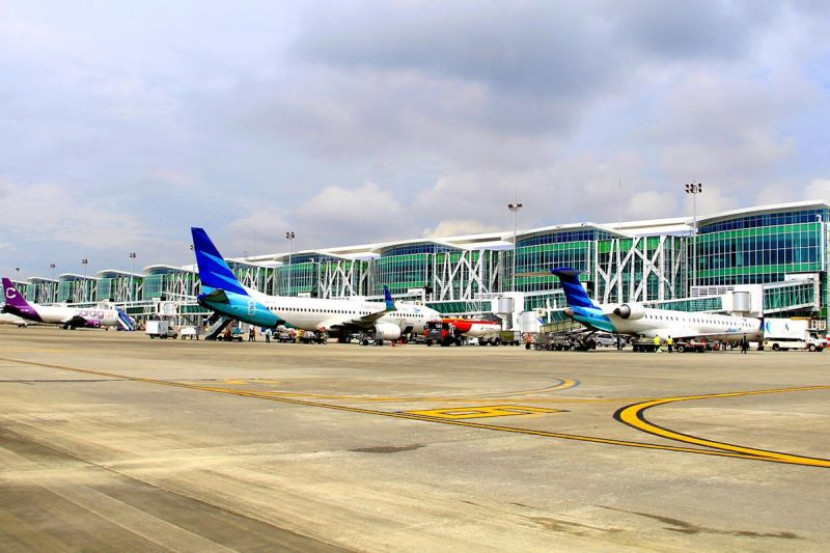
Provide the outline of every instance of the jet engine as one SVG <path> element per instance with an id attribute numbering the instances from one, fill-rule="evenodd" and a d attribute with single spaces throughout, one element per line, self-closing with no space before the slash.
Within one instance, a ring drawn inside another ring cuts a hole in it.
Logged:
<path id="1" fill-rule="evenodd" d="M 613 313 L 618 316 L 624 319 L 636 320 L 642 318 L 645 314 L 645 308 L 640 304 L 623 304 L 614 309 Z"/>
<path id="2" fill-rule="evenodd" d="M 375 332 L 374 337 L 376 341 L 387 340 L 391 341 L 394 340 L 398 340 L 401 336 L 401 330 L 399 326 L 391 323 L 377 323 L 375 326 Z"/>

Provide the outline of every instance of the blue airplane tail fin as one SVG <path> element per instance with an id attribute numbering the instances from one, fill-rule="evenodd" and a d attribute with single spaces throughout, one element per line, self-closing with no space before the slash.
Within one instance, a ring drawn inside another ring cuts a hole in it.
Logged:
<path id="1" fill-rule="evenodd" d="M 239 282 L 222 256 L 206 233 L 203 228 L 191 227 L 193 243 L 200 278 L 203 288 L 203 292 L 207 293 L 211 291 L 204 288 L 221 290 L 247 296 L 247 292 Z"/>
<path id="2" fill-rule="evenodd" d="M 385 284 L 384 287 L 384 295 L 386 307 L 386 311 L 396 311 L 397 309 L 392 298 L 388 288 Z"/>
<path id="3" fill-rule="evenodd" d="M 580 272 L 568 267 L 562 267 L 560 268 L 554 268 L 551 272 L 560 279 L 566 298 L 568 305 L 572 307 L 598 307 L 591 299 L 588 295 L 584 287 L 579 281 L 578 276 Z"/>

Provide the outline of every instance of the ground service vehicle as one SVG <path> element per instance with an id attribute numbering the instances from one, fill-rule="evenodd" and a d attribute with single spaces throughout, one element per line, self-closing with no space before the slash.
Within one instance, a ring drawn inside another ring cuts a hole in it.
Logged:
<path id="1" fill-rule="evenodd" d="M 168 321 L 164 320 L 147 320 L 145 327 L 145 334 L 151 338 L 157 338 L 165 339 L 169 337 L 176 338 L 177 334 L 175 330 L 170 326 Z"/>
<path id="2" fill-rule="evenodd" d="M 241 328 L 237 326 L 232 327 L 234 328 L 226 328 L 224 332 L 217 337 L 217 340 L 226 341 L 234 341 L 243 342 L 243 332 Z"/>
<path id="3" fill-rule="evenodd" d="M 553 333 L 545 333 L 537 335 L 534 345 L 534 349 L 552 351 L 586 351 L 596 349 L 597 343 L 592 332 L 555 332 Z"/>
<path id="4" fill-rule="evenodd" d="M 324 332 L 305 331 L 300 330 L 298 333 L 300 342 L 306 344 L 327 344 L 328 340 L 328 334 Z"/>
<path id="5" fill-rule="evenodd" d="M 179 335 L 182 340 L 186 338 L 193 340 L 194 339 L 199 340 L 200 328 L 192 326 L 188 326 L 181 329 Z"/>
<path id="6" fill-rule="evenodd" d="M 655 352 L 658 348 L 658 346 L 654 344 L 654 339 L 645 337 L 639 337 L 632 340 L 633 352 Z"/>
<path id="7" fill-rule="evenodd" d="M 499 345 L 502 341 L 501 323 L 497 321 L 476 319 L 452 318 L 444 318 L 440 321 L 430 321 L 426 323 L 424 332 L 425 342 L 428 346 L 436 343 L 446 347 L 453 344 L 462 345 L 465 340 L 476 338 L 479 345 Z"/>
<path id="8" fill-rule="evenodd" d="M 438 344 L 442 346 L 449 346 L 453 344 L 460 346 L 463 342 L 462 335 L 460 331 L 451 323 L 444 321 L 430 321 L 426 323 L 424 333 L 426 346 L 431 346 L 434 344 Z"/>
<path id="9" fill-rule="evenodd" d="M 507 330 L 500 333 L 500 340 L 503 345 L 511 345 L 516 346 L 520 345 L 521 341 L 521 332 L 516 330 Z"/>
<path id="10" fill-rule="evenodd" d="M 674 347 L 678 353 L 689 352 L 703 352 L 715 349 L 719 349 L 716 343 L 713 343 L 704 339 L 697 340 L 693 339 L 687 340 L 679 340 L 674 343 Z"/>
<path id="11" fill-rule="evenodd" d="M 769 319 L 765 320 L 764 348 L 776 351 L 786 350 L 820 352 L 826 347 L 826 341 L 820 338 L 817 332 L 809 330 L 807 320 L 784 319 Z"/>

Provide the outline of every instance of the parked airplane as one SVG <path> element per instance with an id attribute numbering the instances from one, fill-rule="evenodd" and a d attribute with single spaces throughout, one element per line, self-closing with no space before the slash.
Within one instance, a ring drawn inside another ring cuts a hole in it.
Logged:
<path id="1" fill-rule="evenodd" d="M 422 333 L 427 322 L 442 319 L 437 311 L 421 305 L 403 302 L 393 302 L 390 294 L 385 287 L 385 303 L 363 301 L 271 296 L 243 286 L 237 279 L 203 228 L 192 227 L 192 235 L 202 289 L 202 293 L 196 298 L 201 305 L 223 316 L 267 328 L 275 328 L 281 324 L 304 330 L 326 332 L 348 342 L 353 333 L 362 332 L 372 336 L 377 344 L 385 340 L 398 340 L 403 334 L 413 332 Z"/>
<path id="2" fill-rule="evenodd" d="M 448 346 L 454 343 L 459 346 L 465 338 L 477 338 L 479 345 L 499 345 L 502 326 L 501 322 L 489 320 L 456 318 L 443 318 L 443 320 L 428 323 L 424 334 L 427 345 L 437 343 L 443 346 Z"/>
<path id="3" fill-rule="evenodd" d="M 2 280 L 6 302 L 2 310 L 27 320 L 49 324 L 61 325 L 65 329 L 74 329 L 78 327 L 89 327 L 96 328 L 120 326 L 128 330 L 133 329 L 129 318 L 124 311 L 118 308 L 106 307 L 75 308 L 66 306 L 47 306 L 28 302 L 7 277 L 3 277 Z"/>
<path id="4" fill-rule="evenodd" d="M 579 271 L 565 267 L 552 269 L 552 273 L 559 278 L 562 283 L 568 305 L 564 312 L 569 317 L 592 330 L 648 337 L 652 338 L 656 336 L 665 339 L 670 336 L 675 340 L 702 339 L 731 342 L 741 341 L 745 336 L 748 341 L 763 341 L 763 319 L 748 317 L 738 317 L 700 312 L 675 311 L 649 308 L 637 303 L 599 305 L 593 302 L 578 279 Z"/>
<path id="5" fill-rule="evenodd" d="M 502 329 L 502 325 L 499 321 L 476 319 L 454 318 L 444 318 L 442 322 L 452 325 L 458 333 L 472 338 L 487 339 L 493 339 L 498 338 Z"/>

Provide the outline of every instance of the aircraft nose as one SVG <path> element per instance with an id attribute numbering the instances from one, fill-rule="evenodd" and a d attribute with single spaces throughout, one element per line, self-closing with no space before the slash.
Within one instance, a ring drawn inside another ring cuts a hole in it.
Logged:
<path id="1" fill-rule="evenodd" d="M 569 308 L 564 309 L 564 314 L 568 317 L 573 317 L 574 313 L 573 309 L 569 307 Z"/>

